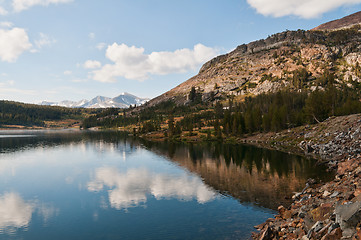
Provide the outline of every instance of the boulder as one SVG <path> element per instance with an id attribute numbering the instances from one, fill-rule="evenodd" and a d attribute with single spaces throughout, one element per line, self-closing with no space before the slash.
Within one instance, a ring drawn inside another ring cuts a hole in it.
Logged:
<path id="1" fill-rule="evenodd" d="M 341 225 L 340 226 L 343 231 L 349 233 L 346 235 L 351 235 L 358 224 L 361 220 L 361 202 L 357 201 L 356 202 L 348 204 L 340 205 L 336 206 L 335 212 L 336 216 L 336 222 Z"/>

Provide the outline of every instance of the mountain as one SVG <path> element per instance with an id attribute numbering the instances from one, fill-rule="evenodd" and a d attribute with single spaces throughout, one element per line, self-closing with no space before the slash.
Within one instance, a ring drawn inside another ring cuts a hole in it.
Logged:
<path id="1" fill-rule="evenodd" d="M 335 30 L 344 28 L 348 28 L 356 25 L 360 25 L 361 21 L 361 11 L 356 13 L 355 13 L 345 17 L 322 24 L 321 25 L 317 27 L 312 29 L 313 30 Z"/>
<path id="2" fill-rule="evenodd" d="M 127 108 L 131 105 L 136 105 L 138 106 L 143 104 L 147 102 L 149 99 L 145 98 L 140 98 L 131 94 L 127 93 L 123 93 L 118 96 L 113 98 L 111 98 L 102 96 L 98 96 L 94 98 L 89 101 L 84 99 L 77 102 L 67 100 L 59 102 L 50 102 L 44 101 L 39 105 L 60 106 L 72 108 L 108 108 L 112 107 L 119 108 Z"/>
<path id="3" fill-rule="evenodd" d="M 273 92 L 286 88 L 301 91 L 307 89 L 312 91 L 324 88 L 327 81 L 327 75 L 334 75 L 336 83 L 340 88 L 343 84 L 350 85 L 361 82 L 361 27 L 358 19 L 361 13 L 357 13 L 338 21 L 337 27 L 343 23 L 352 24 L 352 27 L 335 31 L 323 31 L 307 30 L 287 31 L 273 35 L 268 38 L 241 45 L 229 53 L 216 57 L 203 65 L 198 74 L 167 92 L 149 101 L 145 106 L 153 106 L 170 99 L 179 105 L 183 105 L 189 102 L 188 97 L 191 90 L 194 87 L 201 96 L 203 101 L 214 101 L 218 99 L 225 99 L 229 97 L 242 99 L 248 96 L 255 96 L 262 93 Z"/>

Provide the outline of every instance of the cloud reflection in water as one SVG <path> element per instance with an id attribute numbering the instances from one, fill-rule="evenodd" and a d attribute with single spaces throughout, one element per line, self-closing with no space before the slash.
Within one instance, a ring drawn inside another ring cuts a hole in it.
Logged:
<path id="1" fill-rule="evenodd" d="M 205 203 L 214 199 L 215 197 L 215 192 L 205 185 L 198 177 L 183 173 L 182 175 L 169 175 L 162 173 L 151 173 L 145 169 L 131 169 L 124 173 L 119 172 L 117 169 L 107 167 L 97 169 L 95 173 L 95 179 L 88 183 L 88 190 L 92 192 L 97 192 L 108 188 L 110 206 L 117 209 L 125 209 L 138 206 L 147 201 L 147 195 L 152 194 L 157 200 L 174 198 L 179 200 L 188 201 L 195 199 L 200 203 Z"/>
<path id="2" fill-rule="evenodd" d="M 14 192 L 6 193 L 0 196 L 0 234 L 5 233 L 13 234 L 18 229 L 22 228 L 26 229 L 31 221 L 33 213 L 37 211 L 41 217 L 42 216 L 45 223 L 49 220 L 48 219 L 57 214 L 60 211 L 48 204 L 40 203 L 36 201 L 25 201 L 19 194 Z"/>
<path id="3" fill-rule="evenodd" d="M 12 232 L 14 228 L 18 228 L 27 227 L 30 221 L 35 207 L 32 203 L 26 202 L 22 199 L 20 195 L 16 193 L 6 193 L 2 196 L 0 196 L 0 233 L 5 232 L 3 231 L 8 231 Z"/>

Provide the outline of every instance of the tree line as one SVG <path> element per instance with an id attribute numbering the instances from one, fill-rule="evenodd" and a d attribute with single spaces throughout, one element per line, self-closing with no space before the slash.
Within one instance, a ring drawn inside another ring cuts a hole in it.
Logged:
<path id="1" fill-rule="evenodd" d="M 320 87 L 313 91 L 305 89 L 287 89 L 272 93 L 265 93 L 252 97 L 247 97 L 241 102 L 235 102 L 231 100 L 213 103 L 202 102 L 200 93 L 195 88 L 191 88 L 188 98 L 188 105 L 180 106 L 171 101 L 163 102 L 155 106 L 144 109 L 138 112 L 131 111 L 134 109 L 110 109 L 84 120 L 84 126 L 116 127 L 133 125 L 137 126 L 136 133 L 146 133 L 156 131 L 163 131 L 168 138 L 176 138 L 185 133 L 191 136 L 197 130 L 206 134 L 208 139 L 221 139 L 225 136 L 240 136 L 257 132 L 278 131 L 307 124 L 321 122 L 331 116 L 347 115 L 361 112 L 361 85 L 355 81 L 351 81 L 352 88 L 345 84 L 336 86 L 334 76 L 327 73 L 317 81 Z M 307 74 L 301 71 L 294 79 L 295 84 L 300 85 Z M 167 126 L 162 129 L 162 123 Z"/>
<path id="2" fill-rule="evenodd" d="M 67 118 L 81 119 L 83 114 L 87 112 L 91 113 L 95 110 L 77 109 L 61 107 L 44 106 L 32 104 L 28 104 L 10 101 L 1 100 L 0 103 L 0 125 L 9 125 L 40 126 L 44 126 L 44 121 L 49 120 L 59 120 Z"/>

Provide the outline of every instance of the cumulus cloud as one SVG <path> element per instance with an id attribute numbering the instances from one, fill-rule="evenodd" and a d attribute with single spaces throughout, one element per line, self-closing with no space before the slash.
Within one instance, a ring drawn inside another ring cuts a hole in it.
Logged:
<path id="1" fill-rule="evenodd" d="M 301 1 L 299 0 L 246 0 L 252 7 L 256 9 L 258 13 L 268 16 L 281 17 L 289 15 L 293 15 L 298 16 L 302 18 L 314 18 L 319 16 L 326 12 L 330 11 L 339 7 L 347 5 L 357 4 L 361 3 L 361 0 L 306 0 Z"/>
<path id="2" fill-rule="evenodd" d="M 20 55 L 24 52 L 31 49 L 33 45 L 29 42 L 29 38 L 25 30 L 21 28 L 15 28 L 17 27 L 10 29 L 0 29 L 0 57 L 2 61 L 13 62 L 15 62 Z"/>
<path id="3" fill-rule="evenodd" d="M 13 0 L 12 2 L 12 6 L 15 12 L 20 12 L 34 6 L 38 5 L 43 6 L 47 6 L 51 4 L 55 4 L 66 3 L 72 2 L 74 0 Z"/>
<path id="4" fill-rule="evenodd" d="M 101 67 L 101 63 L 99 61 L 91 60 L 87 60 L 83 65 L 84 68 L 87 69 L 92 69 L 99 68 Z"/>
<path id="5" fill-rule="evenodd" d="M 45 46 L 50 46 L 56 42 L 56 40 L 43 33 L 40 33 L 39 35 L 39 39 L 35 40 L 35 44 L 39 49 Z"/>
<path id="6" fill-rule="evenodd" d="M 143 203 L 146 203 L 148 195 L 153 195 L 156 199 L 171 198 L 175 198 L 181 200 L 188 201 L 195 199 L 200 203 L 204 203 L 210 201 L 215 198 L 215 193 L 204 184 L 199 178 L 185 174 L 177 176 L 162 174 L 153 174 L 144 169 L 130 169 L 125 173 L 121 173 L 116 169 L 107 167 L 109 168 L 101 168 L 97 169 L 94 180 L 88 183 L 88 190 L 92 192 L 97 192 L 108 188 L 109 200 L 111 207 L 118 209 L 125 209 L 138 206 Z"/>
<path id="7" fill-rule="evenodd" d="M 153 52 L 150 54 L 144 54 L 145 49 L 127 45 L 114 43 L 107 48 L 106 53 L 106 57 L 114 63 L 105 65 L 99 70 L 93 71 L 93 79 L 102 82 L 115 82 L 117 77 L 124 77 L 128 79 L 145 80 L 151 75 L 161 75 L 185 72 L 190 70 L 194 70 L 200 65 L 218 54 L 218 50 L 199 44 L 195 45 L 193 49 L 180 49 L 173 52 Z"/>
<path id="8" fill-rule="evenodd" d="M 65 70 L 63 74 L 66 75 L 71 75 L 72 73 L 72 71 L 68 70 L 66 70 L 66 72 Z"/>
<path id="9" fill-rule="evenodd" d="M 4 9 L 4 8 L 0 6 L 0 15 L 2 15 L 3 16 L 8 14 L 8 11 Z"/>
<path id="10" fill-rule="evenodd" d="M 11 22 L 4 21 L 6 22 L 0 22 L 0 27 L 5 28 L 11 28 L 13 25 L 13 23 Z"/>

